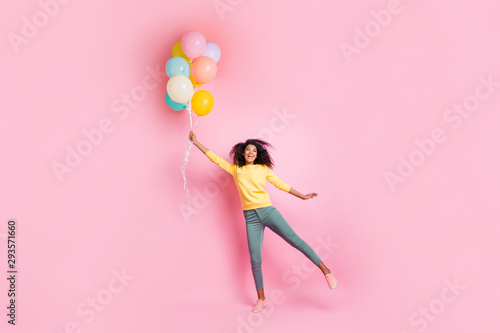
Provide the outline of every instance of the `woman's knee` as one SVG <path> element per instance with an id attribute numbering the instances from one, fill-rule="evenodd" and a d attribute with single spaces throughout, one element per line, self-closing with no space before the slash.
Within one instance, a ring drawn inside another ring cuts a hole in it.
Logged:
<path id="1" fill-rule="evenodd" d="M 304 246 L 305 242 L 304 240 L 300 238 L 297 234 L 295 234 L 289 238 L 289 243 L 293 246 L 297 248 L 300 248 Z"/>
<path id="2" fill-rule="evenodd" d="M 256 264 L 256 265 L 259 264 L 259 266 L 262 262 L 262 253 L 258 251 L 251 251 L 250 254 L 250 262 L 253 264 L 251 265 Z"/>
<path id="3" fill-rule="evenodd" d="M 251 266 L 253 269 L 257 269 L 261 268 L 262 262 L 262 258 L 254 258 L 252 257 L 250 261 L 251 265 Z"/>

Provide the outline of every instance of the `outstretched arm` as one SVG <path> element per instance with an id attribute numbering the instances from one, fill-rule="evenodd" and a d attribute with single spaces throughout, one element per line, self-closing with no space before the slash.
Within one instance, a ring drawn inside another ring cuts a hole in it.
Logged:
<path id="1" fill-rule="evenodd" d="M 202 145 L 202 144 L 197 141 L 196 136 L 191 130 L 189 134 L 189 139 L 193 142 L 193 146 L 194 145 L 198 148 L 205 154 L 210 150 L 208 149 Z"/>
<path id="2" fill-rule="evenodd" d="M 304 200 L 316 197 L 318 193 L 310 193 L 306 195 L 304 195 L 294 189 L 289 185 L 284 182 L 275 175 L 274 174 L 272 170 L 268 168 L 266 168 L 266 172 L 267 172 L 266 176 L 267 180 L 273 184 L 273 185 L 279 189 L 287 192 L 299 198 Z"/>
<path id="3" fill-rule="evenodd" d="M 289 193 L 299 198 L 304 200 L 316 197 L 318 194 L 313 192 L 306 195 L 304 195 L 292 188 L 291 187 Z"/>
<path id="4" fill-rule="evenodd" d="M 189 138 L 193 143 L 193 144 L 201 150 L 209 159 L 220 167 L 224 170 L 233 175 L 236 167 L 237 166 L 228 162 L 224 159 L 218 156 L 212 151 L 203 146 L 202 144 L 197 141 L 196 136 L 191 130 L 189 134 Z"/>

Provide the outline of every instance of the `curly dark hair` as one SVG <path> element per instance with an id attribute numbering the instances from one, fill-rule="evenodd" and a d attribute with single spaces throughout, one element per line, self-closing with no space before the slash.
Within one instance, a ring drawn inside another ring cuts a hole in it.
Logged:
<path id="1" fill-rule="evenodd" d="M 267 147 L 274 148 L 271 144 L 263 140 L 259 139 L 248 139 L 244 142 L 241 142 L 233 146 L 230 152 L 230 157 L 232 156 L 234 164 L 240 167 L 247 165 L 245 159 L 243 155 L 245 150 L 248 145 L 254 145 L 257 149 L 257 157 L 254 161 L 254 164 L 260 164 L 265 165 L 271 169 L 274 167 L 274 163 L 270 155 L 267 150 Z"/>

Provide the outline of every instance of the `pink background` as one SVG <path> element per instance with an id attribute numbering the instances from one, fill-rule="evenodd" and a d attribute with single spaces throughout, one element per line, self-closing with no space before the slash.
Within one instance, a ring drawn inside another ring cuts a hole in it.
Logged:
<path id="1" fill-rule="evenodd" d="M 39 1 L 2 1 L 1 95 L 0 144 L 2 155 L 0 200 L 1 330 L 15 331 L 7 322 L 6 237 L 8 219 L 17 220 L 17 332 L 350 332 L 498 332 L 498 314 L 500 266 L 498 262 L 500 230 L 498 132 L 500 117 L 500 85 L 481 86 L 481 78 L 500 82 L 498 1 L 342 1 L 104 1 L 71 1 L 48 9 L 53 16 L 44 15 Z M 168 109 L 164 100 L 166 77 L 150 80 L 148 69 L 163 69 L 174 43 L 188 30 L 198 30 L 223 50 L 216 79 L 202 87 L 212 93 L 216 102 L 212 113 L 200 119 L 195 131 L 202 144 L 226 159 L 233 144 L 260 135 L 274 144 L 275 174 L 302 193 L 319 192 L 318 198 L 303 201 L 268 184 L 271 200 L 297 233 L 314 248 L 339 279 L 337 289 L 329 290 L 320 271 L 307 265 L 303 255 L 267 229 L 264 239 L 263 266 L 266 293 L 271 302 L 264 314 L 249 313 L 256 300 L 248 253 L 243 215 L 235 186 L 225 174 L 193 146 L 187 168 L 187 179 L 196 215 L 186 216 L 187 203 L 180 170 L 188 144 L 189 114 Z M 106 118 L 112 128 L 71 171 L 57 177 L 52 163 L 65 163 L 67 148 L 85 144 L 84 132 L 97 128 Z M 23 33 L 24 17 L 31 23 L 35 17 L 40 27 L 16 47 L 8 38 Z M 143 91 L 148 93 L 126 112 L 122 98 Z M 463 116 L 446 111 L 461 102 L 476 108 Z M 388 7 L 394 12 L 389 20 L 380 13 L 381 27 L 373 17 Z M 386 179 L 387 172 L 402 176 L 392 188 Z M 399 164 L 410 159 L 417 164 L 412 173 Z M 430 144 L 434 129 L 441 129 L 441 142 Z M 224 3 L 231 9 L 218 14 L 214 4 Z M 357 53 L 343 54 L 345 45 L 358 46 Z M 145 77 L 155 89 L 140 89 Z M 364 39 L 358 31 L 372 28 Z M 421 150 L 414 140 L 427 143 Z"/>

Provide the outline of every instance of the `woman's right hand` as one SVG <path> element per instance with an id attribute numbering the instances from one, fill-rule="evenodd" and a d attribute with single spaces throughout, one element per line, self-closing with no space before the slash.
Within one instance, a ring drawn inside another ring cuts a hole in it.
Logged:
<path id="1" fill-rule="evenodd" d="M 189 134 L 189 138 L 195 146 L 201 150 L 205 155 L 209 150 L 200 143 L 197 140 L 196 135 L 192 132 L 194 131 L 190 131 Z"/>
<path id="2" fill-rule="evenodd" d="M 193 132 L 194 131 L 190 131 L 189 136 L 189 140 L 193 142 L 194 143 L 198 142 L 197 141 L 196 136 Z"/>

